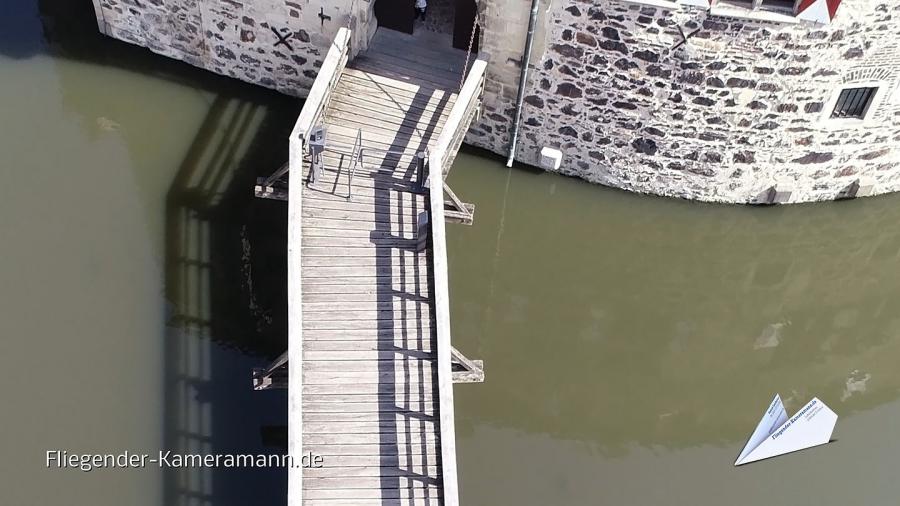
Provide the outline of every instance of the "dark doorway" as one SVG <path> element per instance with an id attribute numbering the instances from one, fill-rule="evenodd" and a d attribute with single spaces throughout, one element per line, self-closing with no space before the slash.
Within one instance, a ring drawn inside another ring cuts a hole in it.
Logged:
<path id="1" fill-rule="evenodd" d="M 453 35 L 453 47 L 459 49 L 465 50 L 469 49 L 470 38 L 472 37 L 472 30 L 475 29 L 474 39 L 472 45 L 472 51 L 477 53 L 479 45 L 480 27 L 475 27 L 474 23 L 477 13 L 477 5 L 475 0 L 455 0 L 455 11 Z"/>
<path id="2" fill-rule="evenodd" d="M 410 34 L 413 34 L 413 26 L 415 13 L 413 0 L 377 0 L 374 8 L 379 27 L 387 28 Z"/>

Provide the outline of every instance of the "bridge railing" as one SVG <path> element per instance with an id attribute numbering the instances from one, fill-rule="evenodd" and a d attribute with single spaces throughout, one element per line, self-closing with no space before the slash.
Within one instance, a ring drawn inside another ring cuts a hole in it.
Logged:
<path id="1" fill-rule="evenodd" d="M 349 58 L 351 31 L 347 28 L 340 28 L 337 33 L 315 80 L 289 138 L 290 148 L 289 160 L 269 177 L 264 179 L 260 178 L 256 188 L 256 196 L 283 199 L 287 197 L 273 187 L 274 183 L 290 171 L 302 175 L 302 157 L 306 155 L 309 145 L 309 136 L 313 129 L 320 121 Z"/>
<path id="2" fill-rule="evenodd" d="M 443 180 L 468 128 L 481 106 L 487 58 L 480 56 L 474 63 L 444 125 L 433 151 L 429 153 L 424 163 L 429 178 L 428 187 L 430 215 L 429 219 L 432 247 L 433 287 L 437 341 L 439 412 L 443 490 L 443 498 L 445 506 L 458 506 L 459 502 L 456 459 L 453 378 L 451 366 L 453 351 L 451 343 L 447 249 L 445 231 L 445 188 Z"/>
<path id="3" fill-rule="evenodd" d="M 302 351 L 303 347 L 302 316 L 301 258 L 303 166 L 303 162 L 308 146 L 308 137 L 314 126 L 319 123 L 332 94 L 346 65 L 350 48 L 350 29 L 340 28 L 317 76 L 289 139 L 289 160 L 286 168 L 294 174 L 288 181 L 288 266 L 288 416 L 291 421 L 288 432 L 288 454 L 298 460 L 302 454 Z M 288 506 L 302 506 L 302 466 L 288 468 Z"/>
<path id="4" fill-rule="evenodd" d="M 351 30 L 342 26 L 338 31 L 306 99 L 292 133 L 292 139 L 302 139 L 306 141 L 314 126 L 318 124 L 330 101 L 331 96 L 349 59 Z"/>
<path id="5" fill-rule="evenodd" d="M 443 127 L 441 134 L 438 138 L 433 156 L 431 161 L 437 162 L 443 176 L 448 173 L 457 153 L 472 122 L 481 111 L 485 80 L 485 73 L 489 56 L 485 53 L 480 53 L 478 57 L 473 63 Z"/>

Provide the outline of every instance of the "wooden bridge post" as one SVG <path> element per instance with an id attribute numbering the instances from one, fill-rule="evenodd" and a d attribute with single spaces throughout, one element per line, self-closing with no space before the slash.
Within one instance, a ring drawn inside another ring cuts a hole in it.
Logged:
<path id="1" fill-rule="evenodd" d="M 417 222 L 416 241 L 417 239 L 416 248 L 417 253 L 426 250 L 428 236 L 429 224 L 429 219 L 427 211 L 422 211 L 418 216 Z"/>
<path id="2" fill-rule="evenodd" d="M 417 153 L 416 165 L 416 179 L 418 187 L 420 191 L 424 191 L 426 188 L 426 174 L 427 152 L 422 152 Z"/>

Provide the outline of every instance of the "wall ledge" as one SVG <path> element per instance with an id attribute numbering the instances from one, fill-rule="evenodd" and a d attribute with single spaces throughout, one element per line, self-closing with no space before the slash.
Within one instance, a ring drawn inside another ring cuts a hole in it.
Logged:
<path id="1" fill-rule="evenodd" d="M 672 10 L 675 10 L 679 8 L 679 4 L 673 0 L 617 0 L 621 3 L 655 7 Z"/>
<path id="2" fill-rule="evenodd" d="M 783 24 L 799 24 L 800 20 L 792 15 L 768 11 L 754 10 L 738 7 L 722 5 L 710 8 L 710 16 L 732 18 Z"/>

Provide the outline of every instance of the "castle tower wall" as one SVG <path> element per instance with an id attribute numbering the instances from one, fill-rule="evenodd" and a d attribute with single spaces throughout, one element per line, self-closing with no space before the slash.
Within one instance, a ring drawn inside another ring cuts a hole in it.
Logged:
<path id="1" fill-rule="evenodd" d="M 723 0 L 711 9 L 665 0 L 556 0 L 542 5 L 539 33 L 524 105 L 517 160 L 538 166 L 542 146 L 557 148 L 563 152 L 562 173 L 632 191 L 707 201 L 738 203 L 831 200 L 849 196 L 898 191 L 900 183 L 900 5 L 882 0 L 844 0 L 830 24 L 815 24 L 788 16 L 731 7 Z M 502 154 L 506 151 L 519 69 L 516 59 L 526 35 L 528 0 L 481 0 L 486 29 L 482 48 L 493 55 L 488 78 L 485 116 L 466 141 Z M 843 89 L 876 87 L 864 119 L 835 119 L 831 117 Z M 698 5 L 706 0 L 687 0 Z"/>

